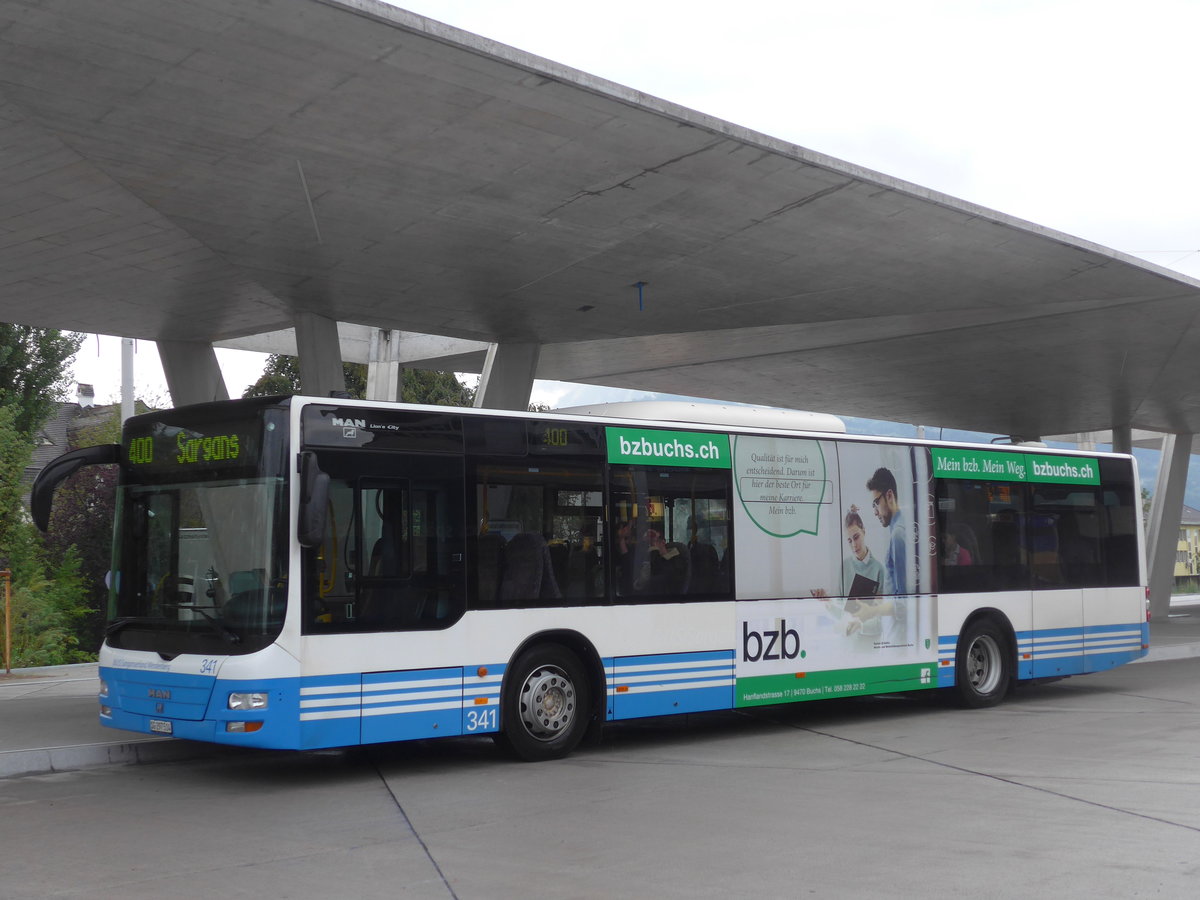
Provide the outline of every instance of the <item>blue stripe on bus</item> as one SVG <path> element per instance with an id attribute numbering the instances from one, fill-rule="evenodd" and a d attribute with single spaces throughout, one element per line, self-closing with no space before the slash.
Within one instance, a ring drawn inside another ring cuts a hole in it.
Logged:
<path id="1" fill-rule="evenodd" d="M 152 720 L 175 737 L 253 747 L 307 749 L 492 731 L 499 729 L 500 684 L 506 666 L 499 664 L 460 668 L 234 681 L 207 676 L 107 668 L 99 673 L 109 686 L 109 695 L 99 700 L 110 711 L 99 720 L 106 726 L 149 734 L 166 733 L 151 726 Z M 244 711 L 228 710 L 228 694 L 236 691 L 269 693 L 267 709 Z M 229 732 L 225 726 L 228 721 L 262 723 L 257 731 Z"/>
<path id="2" fill-rule="evenodd" d="M 426 670 L 367 673 L 362 675 L 361 720 L 361 742 L 365 744 L 462 734 L 462 718 L 461 714 L 463 669 L 459 667 Z"/>
<path id="3" fill-rule="evenodd" d="M 1130 623 L 1028 630 L 1017 632 L 1017 679 L 1061 677 L 1105 670 L 1130 662 L 1145 655 L 1144 645 L 1148 644 L 1148 625 L 1141 623 Z M 958 635 L 940 635 L 938 641 L 939 658 L 938 681 L 939 688 L 955 685 L 955 669 Z"/>
<path id="4" fill-rule="evenodd" d="M 104 667 L 99 674 L 109 685 L 109 695 L 99 700 L 111 712 L 100 717 L 103 725 L 155 735 L 151 722 L 168 724 L 174 737 L 257 747 L 310 749 L 419 738 L 494 732 L 500 729 L 500 695 L 504 664 L 467 667 L 236 681 L 206 676 Z M 734 650 L 608 658 L 603 660 L 607 683 L 606 718 L 610 720 L 733 708 L 735 671 Z M 1150 634 L 1147 622 L 1017 632 L 1019 679 L 1072 675 L 1109 669 L 1145 656 Z M 938 637 L 938 687 L 954 686 L 958 634 Z M 235 691 L 266 691 L 271 699 L 266 710 L 229 711 L 228 694 Z M 262 722 L 258 732 L 229 732 L 227 722 Z"/>
<path id="5" fill-rule="evenodd" d="M 298 713 L 301 748 L 310 749 L 358 744 L 360 739 L 359 709 L 361 704 L 362 676 L 356 672 L 347 674 L 303 677 L 299 680 Z"/>
<path id="6" fill-rule="evenodd" d="M 489 665 L 307 678 L 303 680 L 300 715 L 306 747 L 394 741 L 472 733 L 489 733 L 499 729 L 500 684 L 506 667 L 502 664 Z"/>
<path id="7" fill-rule="evenodd" d="M 727 709 L 733 706 L 735 676 L 733 650 L 621 657 L 605 660 L 607 683 L 607 719 L 614 720 L 680 713 Z"/>

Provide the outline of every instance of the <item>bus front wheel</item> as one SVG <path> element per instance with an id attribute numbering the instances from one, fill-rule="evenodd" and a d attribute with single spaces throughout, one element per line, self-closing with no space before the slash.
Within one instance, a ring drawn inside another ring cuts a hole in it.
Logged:
<path id="1" fill-rule="evenodd" d="M 502 706 L 502 741 L 520 760 L 539 761 L 564 757 L 577 746 L 587 729 L 590 712 L 590 689 L 585 669 L 575 654 L 558 644 L 545 644 L 533 647 L 521 654 L 510 668 L 506 677 Z"/>
<path id="2" fill-rule="evenodd" d="M 971 623 L 960 636 L 956 656 L 955 692 L 959 705 L 968 708 L 980 708 L 994 705 L 1000 702 L 1008 691 L 1012 677 L 1013 664 L 1007 636 L 993 620 L 984 618 Z"/>

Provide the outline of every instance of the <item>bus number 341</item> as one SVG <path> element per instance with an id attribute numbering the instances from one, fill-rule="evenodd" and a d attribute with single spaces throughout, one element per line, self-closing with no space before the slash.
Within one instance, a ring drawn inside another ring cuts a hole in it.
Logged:
<path id="1" fill-rule="evenodd" d="M 465 730 L 468 732 L 497 730 L 497 707 L 493 707 L 481 710 L 468 710 L 466 714 L 466 725 Z"/>

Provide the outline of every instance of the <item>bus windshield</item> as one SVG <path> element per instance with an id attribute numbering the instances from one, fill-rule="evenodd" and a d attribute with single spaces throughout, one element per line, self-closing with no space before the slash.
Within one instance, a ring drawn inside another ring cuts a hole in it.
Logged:
<path id="1" fill-rule="evenodd" d="M 285 411 L 251 404 L 241 416 L 227 408 L 216 416 L 194 409 L 183 415 L 168 410 L 129 420 L 122 445 L 124 464 L 117 511 L 118 524 L 110 586 L 107 643 L 113 648 L 155 651 L 167 659 L 183 653 L 236 654 L 253 652 L 270 644 L 282 628 L 286 605 L 287 533 L 286 470 L 284 464 Z"/>

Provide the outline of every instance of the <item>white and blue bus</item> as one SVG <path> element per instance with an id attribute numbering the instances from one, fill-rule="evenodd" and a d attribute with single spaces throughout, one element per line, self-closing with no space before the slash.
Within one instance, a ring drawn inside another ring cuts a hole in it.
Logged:
<path id="1" fill-rule="evenodd" d="M 44 471 L 32 496 L 35 520 L 45 528 L 55 483 L 85 464 L 116 463 L 120 470 L 107 631 L 100 655 L 100 722 L 113 728 L 242 746 L 305 749 L 490 733 L 526 760 L 563 756 L 589 731 L 615 720 L 892 692 L 943 689 L 968 708 L 995 704 L 1018 682 L 1107 670 L 1146 654 L 1145 573 L 1137 472 L 1128 455 L 848 436 L 833 426 L 822 432 L 773 427 L 426 407 L 292 396 L 231 401 L 149 413 L 127 420 L 121 444 L 67 453 Z"/>

